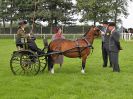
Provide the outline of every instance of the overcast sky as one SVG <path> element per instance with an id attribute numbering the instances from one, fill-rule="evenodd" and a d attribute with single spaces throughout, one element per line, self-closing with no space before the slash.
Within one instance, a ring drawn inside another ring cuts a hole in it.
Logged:
<path id="1" fill-rule="evenodd" d="M 129 15 L 127 18 L 122 18 L 123 24 L 124 27 L 129 28 L 133 28 L 133 2 L 130 2 L 129 5 L 128 9 Z"/>
<path id="2" fill-rule="evenodd" d="M 128 13 L 129 11 L 129 16 L 127 18 L 123 17 L 121 18 L 123 23 L 123 26 L 126 28 L 133 28 L 133 2 L 129 2 Z M 80 19 L 82 17 L 80 15 L 76 16 L 78 15 L 74 16 L 76 19 Z M 75 2 L 77 1 L 73 0 L 73 3 L 77 3 Z M 82 23 L 79 23 L 77 20 L 77 24 L 80 24 Z M 91 22 L 90 21 L 90 23 L 91 23 Z"/>

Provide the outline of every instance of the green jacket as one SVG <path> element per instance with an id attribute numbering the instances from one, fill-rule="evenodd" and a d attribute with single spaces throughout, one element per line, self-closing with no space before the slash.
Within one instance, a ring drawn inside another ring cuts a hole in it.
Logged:
<path id="1" fill-rule="evenodd" d="M 22 36 L 23 38 L 27 38 L 28 37 L 25 31 L 26 30 L 24 30 L 21 28 L 19 28 L 17 32 L 16 40 L 16 44 L 22 44 L 21 40 Z"/>

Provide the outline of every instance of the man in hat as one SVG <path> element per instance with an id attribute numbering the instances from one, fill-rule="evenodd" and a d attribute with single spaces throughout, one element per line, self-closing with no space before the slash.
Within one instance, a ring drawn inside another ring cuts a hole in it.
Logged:
<path id="1" fill-rule="evenodd" d="M 101 35 L 102 33 L 102 51 L 103 63 L 103 67 L 107 67 L 108 61 L 109 58 L 110 66 L 111 68 L 112 65 L 111 64 L 109 50 L 109 42 L 110 32 L 108 30 L 108 26 L 109 22 L 105 21 L 101 22 L 101 23 L 103 27 L 101 31 L 102 31 Z"/>
<path id="2" fill-rule="evenodd" d="M 116 24 L 113 22 L 111 22 L 110 21 L 109 26 L 108 28 L 111 33 L 109 40 L 109 49 L 111 57 L 111 62 L 113 67 L 113 71 L 116 72 L 120 72 L 120 71 L 118 60 L 119 56 L 118 53 L 119 55 L 119 50 L 121 50 L 120 41 L 119 43 L 120 35 L 116 30 L 116 28 L 115 30 Z"/>

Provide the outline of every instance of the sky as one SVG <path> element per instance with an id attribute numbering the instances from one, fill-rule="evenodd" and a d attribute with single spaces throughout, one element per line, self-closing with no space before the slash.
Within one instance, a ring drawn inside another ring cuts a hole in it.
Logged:
<path id="1" fill-rule="evenodd" d="M 128 10 L 129 14 L 127 18 L 122 17 L 124 18 L 122 18 L 123 26 L 127 28 L 133 28 L 133 2 L 130 2 L 129 5 Z"/>
<path id="2" fill-rule="evenodd" d="M 129 2 L 129 5 L 127 9 L 128 9 L 128 13 L 129 13 L 128 17 L 124 18 L 126 17 L 121 17 L 123 25 L 122 23 L 122 25 L 126 28 L 133 28 L 133 2 Z M 78 15 L 74 16 L 76 19 L 80 19 L 82 17 L 80 15 L 76 16 Z M 77 20 L 77 24 L 83 25 L 82 24 L 81 22 L 80 24 Z M 77 3 L 75 2 L 77 1 L 73 0 L 73 3 Z M 90 24 L 92 24 L 91 21 Z"/>

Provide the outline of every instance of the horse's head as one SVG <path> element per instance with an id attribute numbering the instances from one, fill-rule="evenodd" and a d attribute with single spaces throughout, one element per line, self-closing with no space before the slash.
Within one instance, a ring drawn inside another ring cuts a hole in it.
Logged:
<path id="1" fill-rule="evenodd" d="M 94 25 L 91 29 L 93 30 L 91 31 L 95 31 L 93 33 L 94 37 L 99 37 L 101 34 L 100 28 L 95 26 Z"/>
<path id="2" fill-rule="evenodd" d="M 89 36 L 94 35 L 92 36 L 97 37 L 101 35 L 101 31 L 100 31 L 99 27 L 93 26 L 91 26 L 89 30 L 84 34 L 84 38 L 85 36 Z"/>

